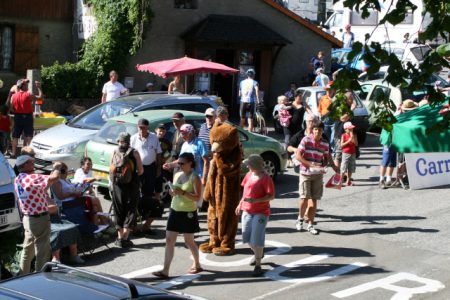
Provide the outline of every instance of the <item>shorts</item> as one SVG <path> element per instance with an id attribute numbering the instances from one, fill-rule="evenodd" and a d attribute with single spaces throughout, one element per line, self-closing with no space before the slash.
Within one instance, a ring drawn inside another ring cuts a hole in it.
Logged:
<path id="1" fill-rule="evenodd" d="M 342 151 L 341 142 L 340 138 L 335 138 L 334 141 L 334 151 L 333 156 L 334 160 L 341 161 L 342 161 Z"/>
<path id="2" fill-rule="evenodd" d="M 254 103 L 250 103 L 240 102 L 240 116 L 241 118 L 245 118 L 246 116 L 249 118 L 253 118 L 254 115 L 255 105 Z"/>
<path id="3" fill-rule="evenodd" d="M 341 173 L 344 173 L 349 172 L 354 173 L 356 169 L 356 154 L 352 154 L 344 153 L 342 154 Z"/>
<path id="4" fill-rule="evenodd" d="M 382 157 L 381 166 L 384 167 L 396 167 L 397 163 L 397 153 L 395 149 L 391 146 L 383 146 Z"/>
<path id="5" fill-rule="evenodd" d="M 323 174 L 310 175 L 306 175 L 300 174 L 299 188 L 300 192 L 300 198 L 303 199 L 309 199 L 320 200 L 323 194 Z"/>
<path id="6" fill-rule="evenodd" d="M 22 134 L 22 132 L 24 137 L 33 137 L 34 132 L 33 123 L 33 115 L 31 114 L 15 114 L 14 117 L 14 124 L 12 136 L 14 138 L 20 138 Z"/>
<path id="7" fill-rule="evenodd" d="M 242 214 L 242 232 L 243 242 L 260 247 L 264 247 L 265 243 L 265 231 L 269 217 L 269 216 L 262 214 L 250 214 L 244 211 Z"/>
<path id="8" fill-rule="evenodd" d="M 170 213 L 168 218 L 166 230 L 179 233 L 196 233 L 200 231 L 197 211 L 187 212 L 178 212 L 170 208 Z"/>

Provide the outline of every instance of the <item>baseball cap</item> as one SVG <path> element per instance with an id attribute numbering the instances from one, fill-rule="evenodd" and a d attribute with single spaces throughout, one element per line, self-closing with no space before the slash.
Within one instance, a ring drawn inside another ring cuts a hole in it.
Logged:
<path id="1" fill-rule="evenodd" d="M 131 137 L 129 133 L 125 132 L 121 132 L 120 134 L 119 132 L 119 135 L 117 139 L 117 142 L 125 142 L 129 144 L 130 143 L 130 139 Z"/>
<path id="2" fill-rule="evenodd" d="M 217 115 L 228 115 L 228 111 L 226 107 L 220 106 L 219 106 L 216 111 Z"/>
<path id="3" fill-rule="evenodd" d="M 194 127 L 190 124 L 183 124 L 180 129 L 180 132 L 183 133 L 188 133 L 194 131 Z"/>
<path id="4" fill-rule="evenodd" d="M 352 129 L 356 127 L 350 122 L 345 122 L 343 126 L 344 129 Z"/>
<path id="5" fill-rule="evenodd" d="M 29 80 L 25 78 L 23 79 L 19 79 L 16 84 L 17 86 L 17 87 L 21 88 L 22 85 L 26 83 L 29 83 Z"/>
<path id="6" fill-rule="evenodd" d="M 255 70 L 251 68 L 247 70 L 246 73 L 247 75 L 254 76 L 255 74 Z"/>
<path id="7" fill-rule="evenodd" d="M 173 120 L 179 120 L 184 119 L 184 115 L 182 113 L 178 112 L 177 112 L 173 114 L 172 119 Z"/>
<path id="8" fill-rule="evenodd" d="M 323 68 L 317 68 L 315 72 L 317 74 L 322 73 L 323 72 Z"/>
<path id="9" fill-rule="evenodd" d="M 256 154 L 253 154 L 243 161 L 244 164 L 252 168 L 260 171 L 264 170 L 264 161 L 261 156 Z"/>
<path id="10" fill-rule="evenodd" d="M 157 128 L 165 129 L 166 131 L 166 128 L 164 124 L 163 123 L 159 123 L 156 127 Z"/>
<path id="11" fill-rule="evenodd" d="M 22 156 L 18 156 L 16 160 L 16 166 L 21 166 L 30 160 L 33 160 L 34 158 L 28 155 L 20 155 Z"/>
<path id="12" fill-rule="evenodd" d="M 143 118 L 141 119 L 139 119 L 138 124 L 138 126 L 149 126 L 149 121 L 147 119 Z"/>
<path id="13" fill-rule="evenodd" d="M 205 116 L 215 116 L 216 114 L 214 109 L 212 108 L 208 108 L 205 112 Z"/>

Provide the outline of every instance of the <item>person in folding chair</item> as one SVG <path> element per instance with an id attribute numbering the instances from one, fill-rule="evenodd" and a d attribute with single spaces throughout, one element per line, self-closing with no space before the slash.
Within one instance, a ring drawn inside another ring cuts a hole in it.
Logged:
<path id="1" fill-rule="evenodd" d="M 52 197 L 59 209 L 64 215 L 67 220 L 78 225 L 78 229 L 83 233 L 94 233 L 99 229 L 103 230 L 107 228 L 107 225 L 97 225 L 93 220 L 96 212 L 88 209 L 93 205 L 89 204 L 90 197 L 83 196 L 83 191 L 80 191 L 76 186 L 67 180 L 67 164 L 60 162 L 56 162 L 53 167 L 54 170 L 58 170 L 60 173 L 60 178 L 51 188 Z"/>

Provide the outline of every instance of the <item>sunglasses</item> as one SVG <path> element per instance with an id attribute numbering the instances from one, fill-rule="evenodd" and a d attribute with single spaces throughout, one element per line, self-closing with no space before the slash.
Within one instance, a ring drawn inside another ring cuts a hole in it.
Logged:
<path id="1" fill-rule="evenodd" d="M 138 126 L 139 129 L 144 130 L 148 128 L 147 126 Z"/>
<path id="2" fill-rule="evenodd" d="M 213 116 L 211 115 L 206 115 L 205 117 L 209 119 L 213 118 Z"/>

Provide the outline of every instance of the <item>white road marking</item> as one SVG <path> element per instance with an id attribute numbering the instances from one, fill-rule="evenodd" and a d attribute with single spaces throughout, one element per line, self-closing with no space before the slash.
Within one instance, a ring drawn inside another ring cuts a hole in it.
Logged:
<path id="1" fill-rule="evenodd" d="M 233 267 L 247 265 L 251 262 L 252 256 L 239 260 L 233 261 L 219 262 L 210 260 L 207 258 L 208 254 L 200 252 L 200 260 L 201 264 L 206 266 L 225 267 Z M 277 247 L 276 248 L 264 254 L 263 261 L 271 257 L 289 252 L 292 248 L 291 246 L 277 241 L 265 240 L 265 244 L 270 246 Z M 240 243 L 236 243 L 236 246 L 244 245 L 241 241 Z"/>
<path id="2" fill-rule="evenodd" d="M 155 287 L 164 289 L 168 289 L 174 286 L 180 285 L 194 280 L 200 277 L 202 275 L 198 274 L 186 274 L 163 282 L 159 284 L 155 285 Z"/>
<path id="3" fill-rule="evenodd" d="M 302 284 L 323 281 L 351 272 L 359 268 L 367 266 L 368 264 L 357 262 L 350 264 L 345 266 L 313 277 L 307 278 L 292 279 L 282 280 L 280 281 L 287 282 L 295 282 L 293 284 L 259 296 L 251 299 L 252 300 L 257 300 L 266 298 L 276 294 L 282 292 L 292 289 Z M 265 276 L 273 279 L 270 272 L 274 272 L 271 274 L 278 274 L 279 272 L 275 270 L 287 270 L 286 266 L 281 266 L 266 273 Z M 312 257 L 288 264 L 289 265 L 304 265 L 307 259 L 314 260 L 314 256 Z M 330 254 L 322 254 L 315 258 L 317 260 L 321 260 L 325 258 L 323 257 Z"/>
<path id="4" fill-rule="evenodd" d="M 161 265 L 157 265 L 135 271 L 125 274 L 119 276 L 129 279 L 131 279 L 136 278 L 145 275 L 150 274 L 153 272 L 161 270 L 164 267 Z"/>
<path id="5" fill-rule="evenodd" d="M 337 292 L 331 295 L 339 298 L 343 298 L 362 293 L 377 288 L 381 288 L 396 292 L 394 296 L 390 299 L 395 300 L 406 300 L 411 298 L 415 294 L 422 294 L 431 292 L 435 292 L 446 287 L 445 285 L 438 281 L 417 276 L 418 275 L 402 272 L 397 274 L 396 274 L 377 280 L 363 284 L 344 290 Z M 405 280 L 412 281 L 424 284 L 418 287 L 406 287 L 393 284 Z"/>

